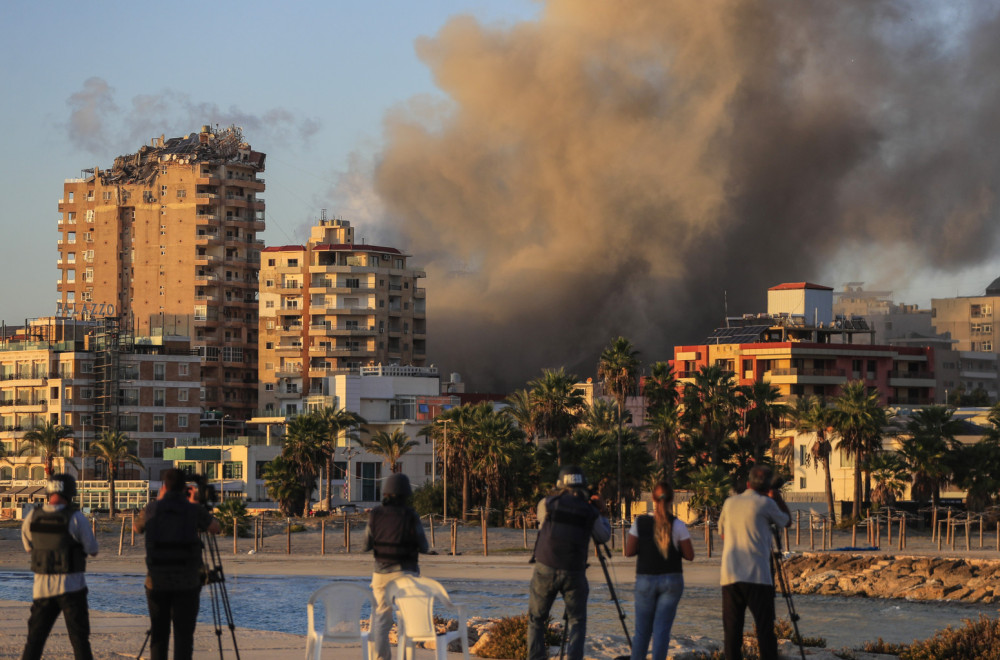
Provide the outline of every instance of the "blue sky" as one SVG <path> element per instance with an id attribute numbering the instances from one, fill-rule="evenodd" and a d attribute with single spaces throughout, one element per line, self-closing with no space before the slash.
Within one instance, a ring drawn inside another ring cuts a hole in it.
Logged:
<path id="1" fill-rule="evenodd" d="M 464 0 L 284 3 L 252 1 L 209 3 L 195 2 L 0 2 L 0 83 L 5 101 L 0 106 L 0 172 L 0 222 L 4 238 L 0 261 L 0 318 L 10 323 L 54 313 L 56 296 L 56 220 L 63 179 L 78 177 L 82 168 L 110 166 L 115 156 L 133 151 L 164 131 L 168 137 L 199 130 L 200 125 L 237 118 L 254 148 L 267 153 L 267 244 L 304 241 L 303 229 L 329 202 L 329 192 L 339 173 L 346 171 L 352 155 L 369 158 L 378 151 L 385 112 L 420 95 L 439 95 L 428 68 L 416 57 L 414 43 L 419 36 L 433 36 L 451 16 L 468 13 L 485 23 L 509 24 L 537 16 L 541 6 L 522 0 Z M 72 98 L 100 89 L 99 124 L 73 123 Z"/>

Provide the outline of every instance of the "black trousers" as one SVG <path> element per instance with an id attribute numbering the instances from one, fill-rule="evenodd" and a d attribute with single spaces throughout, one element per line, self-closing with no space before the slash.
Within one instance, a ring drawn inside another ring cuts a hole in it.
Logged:
<path id="1" fill-rule="evenodd" d="M 749 608 L 754 619 L 761 660 L 778 660 L 776 635 L 774 631 L 775 611 L 775 591 L 772 585 L 738 582 L 722 586 L 723 603 L 724 651 L 726 660 L 742 660 L 742 642 L 746 608 Z"/>
<path id="2" fill-rule="evenodd" d="M 40 660 L 47 638 L 60 612 L 62 612 L 76 660 L 92 660 L 93 656 L 89 640 L 90 629 L 87 597 L 88 589 L 84 589 L 49 598 L 33 600 L 28 625 L 28 638 L 23 651 L 22 660 Z"/>
<path id="3" fill-rule="evenodd" d="M 174 660 L 191 660 L 193 653 L 193 640 L 200 603 L 200 588 L 181 591 L 146 590 L 147 602 L 151 620 L 150 637 L 150 646 L 151 660 L 167 660 L 171 623 L 174 631 Z"/>

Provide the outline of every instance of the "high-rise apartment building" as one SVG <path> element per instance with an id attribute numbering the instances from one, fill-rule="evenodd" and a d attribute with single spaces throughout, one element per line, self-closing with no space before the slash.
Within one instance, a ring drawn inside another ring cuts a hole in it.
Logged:
<path id="1" fill-rule="evenodd" d="M 257 176 L 264 168 L 265 154 L 253 151 L 237 127 L 214 131 L 205 125 L 199 133 L 166 140 L 161 136 L 132 154 L 117 157 L 111 169 L 86 171 L 84 178 L 66 180 L 60 202 L 58 313 L 87 319 L 118 315 L 137 334 L 177 334 L 189 336 L 201 359 L 202 407 L 238 419 L 249 419 L 257 405 L 257 278 L 263 241 L 256 237 L 264 228 L 264 180 Z"/>
<path id="2" fill-rule="evenodd" d="M 322 219 L 313 227 L 307 244 L 270 247 L 263 250 L 260 280 L 260 404 L 265 414 L 292 414 L 302 394 L 322 393 L 322 381 L 333 373 L 358 373 L 363 366 L 388 365 L 425 366 L 426 356 L 426 330 L 425 289 L 416 286 L 425 273 L 408 265 L 408 256 L 396 248 L 354 243 L 354 230 L 347 221 Z"/>
<path id="3" fill-rule="evenodd" d="M 987 287 L 984 295 L 937 299 L 931 301 L 933 328 L 940 333 L 947 333 L 956 342 L 955 349 L 962 351 L 1000 352 L 1000 326 L 994 322 L 994 310 L 1000 308 L 1000 277 Z"/>

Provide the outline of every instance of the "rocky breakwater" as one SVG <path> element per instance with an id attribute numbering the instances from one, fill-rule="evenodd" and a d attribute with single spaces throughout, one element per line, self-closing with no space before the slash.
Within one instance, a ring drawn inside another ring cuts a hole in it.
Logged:
<path id="1" fill-rule="evenodd" d="M 806 553 L 787 557 L 784 564 L 790 587 L 794 593 L 922 600 L 946 600 L 990 604 L 1000 602 L 1000 561 L 915 557 L 865 556 L 845 554 Z"/>

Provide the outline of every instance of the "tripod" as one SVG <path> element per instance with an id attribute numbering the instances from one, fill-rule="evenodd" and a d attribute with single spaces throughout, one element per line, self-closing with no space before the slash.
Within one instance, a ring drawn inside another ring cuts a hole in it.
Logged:
<path id="1" fill-rule="evenodd" d="M 611 557 L 611 552 L 606 543 L 595 543 L 595 546 L 600 564 L 612 599 L 616 606 L 619 619 L 629 647 L 631 649 L 632 641 L 625 620 L 626 616 L 622 608 L 618 597 L 608 568 L 607 559 Z M 564 621 L 561 646 L 560 651 L 560 660 L 564 657 L 565 650 L 568 633 L 568 614 L 564 609 Z M 630 656 L 621 656 L 615 660 L 622 658 L 627 658 Z"/>
<path id="2" fill-rule="evenodd" d="M 204 533 L 200 533 L 203 557 L 203 580 L 210 588 L 214 630 L 217 638 L 220 660 L 224 658 L 222 643 L 222 626 L 221 617 L 224 612 L 232 638 L 236 660 L 240 659 L 235 633 L 235 627 L 228 595 L 225 584 L 225 578 L 215 535 Z M 135 658 L 140 659 L 151 637 L 151 629 L 148 629 L 141 648 Z"/>
<path id="3" fill-rule="evenodd" d="M 796 641 L 800 649 L 801 659 L 805 660 L 804 643 L 798 626 L 798 622 L 800 618 L 795 609 L 787 579 L 782 558 L 781 536 L 778 527 L 772 524 L 771 527 L 775 543 L 774 549 L 771 556 L 772 571 L 775 576 L 788 609 L 789 615 L 795 634 Z"/>

